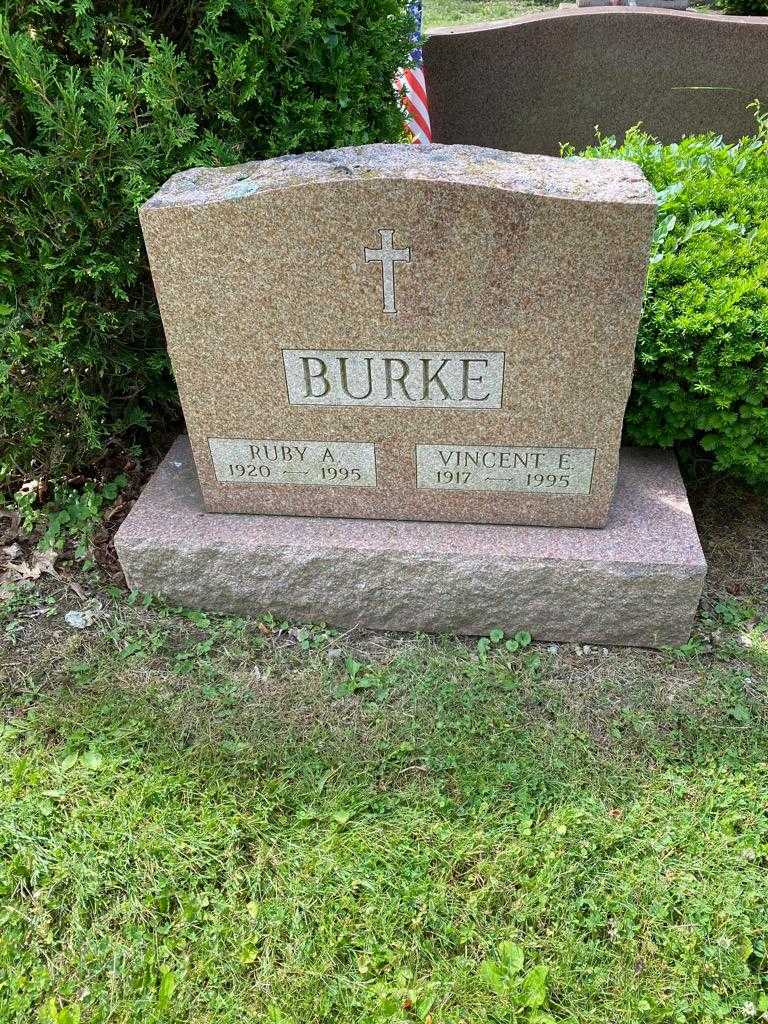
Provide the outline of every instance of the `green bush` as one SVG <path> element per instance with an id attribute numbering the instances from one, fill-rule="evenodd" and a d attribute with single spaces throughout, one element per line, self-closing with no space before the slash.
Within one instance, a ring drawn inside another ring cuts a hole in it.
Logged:
<path id="1" fill-rule="evenodd" d="M 629 131 L 621 147 L 611 138 L 603 138 L 584 155 L 628 159 L 639 164 L 658 193 L 659 213 L 638 340 L 635 378 L 625 423 L 627 441 L 642 445 L 682 445 L 691 453 L 698 447 L 710 452 L 716 469 L 731 472 L 753 486 L 768 487 L 768 120 L 759 116 L 755 135 L 730 146 L 714 135 L 692 136 L 677 144 L 662 145 L 636 128 Z"/>
<path id="2" fill-rule="evenodd" d="M 716 6 L 725 14 L 734 15 L 759 16 L 764 16 L 768 15 L 768 0 L 717 0 Z"/>
<path id="3" fill-rule="evenodd" d="M 30 475 L 58 476 L 98 459 L 109 438 L 129 438 L 177 409 L 138 225 L 136 210 L 172 172 L 199 164 L 226 164 L 288 152 L 396 139 L 402 134 L 401 118 L 390 83 L 395 69 L 407 60 L 411 23 L 400 0 L 112 0 L 14 0 L 0 11 L 0 148 L 0 452 L 0 483 L 7 487 Z"/>

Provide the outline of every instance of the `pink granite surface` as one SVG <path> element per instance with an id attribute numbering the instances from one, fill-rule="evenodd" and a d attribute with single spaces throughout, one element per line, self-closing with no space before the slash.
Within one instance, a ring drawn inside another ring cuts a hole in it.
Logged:
<path id="1" fill-rule="evenodd" d="M 635 342 L 655 215 L 655 194 L 635 163 L 616 160 L 566 160 L 468 147 L 380 145 L 288 156 L 226 168 L 196 168 L 174 175 L 141 209 L 141 220 L 170 354 L 207 511 L 293 515 L 602 527 L 615 485 L 623 417 L 631 383 Z M 482 382 L 490 404 L 463 401 L 418 381 L 398 406 L 382 387 L 369 405 L 347 398 L 335 405 L 293 393 L 285 360 L 299 360 L 301 351 L 340 366 L 340 353 L 361 371 L 366 355 L 378 366 L 394 355 L 427 365 L 496 362 L 498 387 Z M 417 457 L 422 449 L 460 445 L 578 451 L 595 462 L 582 487 L 563 492 L 487 487 L 449 488 L 418 480 Z M 238 439 L 276 445 L 363 445 L 376 454 L 374 483 L 358 487 L 263 476 L 247 456 L 216 459 L 213 449 Z M 383 302 L 383 264 L 369 261 L 385 232 L 404 259 L 392 272 L 397 308 L 389 311 Z"/>
<path id="2" fill-rule="evenodd" d="M 674 456 L 650 450 L 622 450 L 617 494 L 604 530 L 212 514 L 204 512 L 187 438 L 179 438 L 116 535 L 116 547 L 130 587 L 163 595 L 175 602 L 219 612 L 257 615 L 269 610 L 292 619 L 385 629 L 482 634 L 494 627 L 528 629 L 539 639 L 651 646 L 684 642 L 688 638 L 707 568 Z"/>
<path id="3" fill-rule="evenodd" d="M 423 51 L 434 142 L 480 145 L 521 152 L 558 154 L 563 141 L 582 149 L 593 141 L 596 124 L 606 134 L 621 134 L 640 121 L 645 129 L 665 141 L 677 141 L 686 134 L 713 131 L 732 141 L 754 130 L 754 116 L 748 107 L 756 98 L 768 103 L 768 17 L 738 17 L 644 8 L 601 7 L 547 11 L 506 21 L 433 29 Z"/>

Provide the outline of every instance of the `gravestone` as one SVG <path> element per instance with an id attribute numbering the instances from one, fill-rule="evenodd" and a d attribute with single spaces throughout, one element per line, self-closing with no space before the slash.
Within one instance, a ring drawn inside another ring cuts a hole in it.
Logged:
<path id="1" fill-rule="evenodd" d="M 639 4 L 635 6 L 578 6 L 523 15 L 511 20 L 430 29 L 423 52 L 433 140 L 437 143 L 488 146 L 503 150 L 558 155 L 564 142 L 580 150 L 595 143 L 595 127 L 621 140 L 629 127 L 640 123 L 644 130 L 664 143 L 679 142 L 685 135 L 712 132 L 730 142 L 755 132 L 754 100 L 768 104 L 768 17 L 723 15 L 693 10 L 670 10 Z"/>
<path id="2" fill-rule="evenodd" d="M 461 147 L 376 146 L 316 155 L 291 156 L 235 168 L 195 170 L 176 175 L 142 208 L 141 219 L 168 342 L 207 511 L 582 526 L 604 526 L 615 487 L 623 417 L 631 382 L 634 348 L 655 211 L 654 193 L 637 166 L 628 162 L 534 157 Z"/>
<path id="3" fill-rule="evenodd" d="M 129 584 L 181 603 L 239 615 L 263 612 L 342 625 L 482 633 L 495 626 L 530 629 L 538 638 L 652 645 L 686 640 L 706 569 L 679 474 L 671 455 L 618 451 L 655 209 L 653 193 L 637 166 L 619 161 L 561 160 L 466 147 L 376 145 L 177 174 L 141 209 L 141 221 L 190 439 L 179 439 L 117 534 L 116 547 Z"/>

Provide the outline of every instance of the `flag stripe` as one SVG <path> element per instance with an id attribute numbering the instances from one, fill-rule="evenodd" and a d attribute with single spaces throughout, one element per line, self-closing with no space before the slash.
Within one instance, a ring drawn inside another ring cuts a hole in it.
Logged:
<path id="1" fill-rule="evenodd" d="M 431 143 L 431 138 L 423 133 L 413 120 L 408 126 L 406 130 L 411 139 L 411 143 L 426 144 Z"/>
<path id="2" fill-rule="evenodd" d="M 425 127 L 428 129 L 430 124 L 429 113 L 427 107 L 415 93 L 411 92 L 404 99 L 404 103 L 410 110 L 414 110 L 418 112 Z"/>
<path id="3" fill-rule="evenodd" d="M 422 53 L 420 48 L 422 21 L 422 0 L 408 0 L 407 9 L 414 22 L 414 32 L 412 37 L 413 49 L 411 55 L 414 67 L 400 70 L 393 84 L 399 95 L 404 116 L 406 132 L 414 143 L 431 143 L 431 127 L 425 79 L 422 64 Z"/>
<path id="4" fill-rule="evenodd" d="M 429 137 L 431 133 L 430 128 L 429 120 L 415 104 L 409 96 L 404 102 L 405 107 L 412 120 L 416 122 L 424 135 Z"/>
<path id="5" fill-rule="evenodd" d="M 427 107 L 427 102 L 426 87 L 423 70 L 421 69 L 408 69 L 405 76 L 407 82 L 412 92 L 416 93 L 424 106 Z"/>

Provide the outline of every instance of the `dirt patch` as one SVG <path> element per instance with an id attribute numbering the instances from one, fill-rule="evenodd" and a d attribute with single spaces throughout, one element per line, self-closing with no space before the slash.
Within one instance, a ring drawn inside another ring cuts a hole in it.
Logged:
<path id="1" fill-rule="evenodd" d="M 700 486 L 691 489 L 689 495 L 709 569 L 707 579 L 706 598 L 710 603 L 729 596 L 752 598 L 760 611 L 768 612 L 768 497 L 756 495 L 730 480 L 715 478 Z"/>

